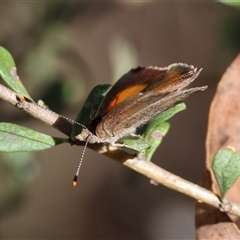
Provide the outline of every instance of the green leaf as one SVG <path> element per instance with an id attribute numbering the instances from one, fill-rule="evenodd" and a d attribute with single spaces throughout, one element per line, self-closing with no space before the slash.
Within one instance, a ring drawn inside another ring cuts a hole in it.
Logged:
<path id="1" fill-rule="evenodd" d="M 213 158 L 212 167 L 214 174 L 220 189 L 221 195 L 221 199 L 223 200 L 226 194 L 231 187 L 240 175 L 240 152 L 236 152 L 236 150 L 232 147 L 225 147 L 218 151 Z"/>
<path id="2" fill-rule="evenodd" d="M 170 128 L 170 124 L 166 122 L 164 121 L 166 121 L 173 117 L 177 113 L 186 109 L 186 105 L 182 102 L 177 104 L 173 107 L 169 109 L 168 109 L 160 114 L 154 119 L 146 126 L 146 129 L 142 135 L 149 143 L 150 147 L 146 149 L 145 154 L 146 159 L 150 161 L 153 155 L 157 149 L 160 145 L 164 136 L 166 135 Z"/>
<path id="3" fill-rule="evenodd" d="M 137 149 L 141 151 L 146 149 L 150 147 L 150 145 L 148 141 L 146 139 L 137 137 L 138 136 L 134 137 L 130 136 L 128 136 L 121 138 L 118 142 L 127 144 L 126 145 L 126 146 L 123 150 L 131 154 L 135 154 L 136 153 L 135 150 L 133 150 L 133 148 Z M 127 145 L 128 147 L 129 145 L 132 149 L 128 149 Z"/>
<path id="4" fill-rule="evenodd" d="M 17 71 L 15 63 L 13 58 L 9 52 L 4 48 L 0 46 L 0 74 L 4 81 L 16 92 L 23 95 L 28 98 L 32 100 L 32 99 L 23 85 L 17 74 Z"/>
<path id="5" fill-rule="evenodd" d="M 153 122 L 157 122 L 154 124 L 156 124 L 167 121 L 168 120 L 174 116 L 176 114 L 181 111 L 185 110 L 186 108 L 186 107 L 185 103 L 181 102 L 175 105 L 175 106 L 171 108 L 166 110 L 157 116 L 153 121 Z"/>
<path id="6" fill-rule="evenodd" d="M 0 123 L 0 151 L 3 152 L 16 152 L 33 151 L 37 151 L 47 149 L 59 144 L 69 141 L 67 139 L 57 138 L 49 136 L 44 134 L 15 124 L 7 123 Z"/>
<path id="7" fill-rule="evenodd" d="M 157 122 L 154 122 L 154 123 L 155 127 L 150 126 L 149 130 L 145 133 L 146 135 L 145 139 L 149 142 L 150 146 L 150 147 L 145 150 L 145 156 L 148 161 L 150 161 L 153 155 L 162 142 L 163 138 L 168 132 L 170 128 L 170 124 L 166 122 L 158 123 L 160 124 L 155 124 Z"/>
<path id="8" fill-rule="evenodd" d="M 135 138 L 124 138 L 120 140 L 120 141 L 125 143 L 126 145 L 139 150 L 145 150 L 145 155 L 146 159 L 150 161 L 153 155 L 157 149 L 160 145 L 164 136 L 166 135 L 170 128 L 170 124 L 166 122 L 164 121 L 166 121 L 172 117 L 177 113 L 186 109 L 186 105 L 182 102 L 177 104 L 173 107 L 163 112 L 156 117 L 148 123 L 138 129 L 137 134 L 142 135 L 143 139 L 140 138 L 136 140 Z M 134 153 L 136 152 L 125 150 L 130 153 Z"/>
<path id="9" fill-rule="evenodd" d="M 96 112 L 103 98 L 106 94 L 110 88 L 112 86 L 109 84 L 101 84 L 103 85 L 98 85 L 93 88 L 89 94 L 80 112 L 79 112 L 75 121 L 82 124 L 87 127 L 92 121 L 92 119 Z M 71 134 L 71 138 L 74 142 L 75 140 L 75 136 L 76 136 L 81 133 L 82 129 L 82 127 L 80 125 L 76 124 L 74 124 L 73 129 Z"/>

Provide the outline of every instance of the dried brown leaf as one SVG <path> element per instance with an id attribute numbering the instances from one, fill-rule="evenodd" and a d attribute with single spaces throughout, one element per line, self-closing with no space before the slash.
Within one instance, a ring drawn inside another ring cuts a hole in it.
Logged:
<path id="1" fill-rule="evenodd" d="M 204 179 L 203 186 L 208 189 L 213 191 L 215 194 L 220 195 L 220 191 L 211 169 L 212 159 L 216 152 L 221 148 L 225 146 L 233 146 L 236 150 L 240 151 L 240 54 L 237 57 L 224 74 L 219 83 L 213 100 L 210 108 L 208 128 L 206 143 L 206 174 Z M 200 239 L 240 239 L 240 232 L 235 223 L 231 221 L 237 219 L 226 214 L 215 208 L 203 203 L 198 203 L 196 209 L 196 216 L 197 238 Z M 229 191 L 226 196 L 227 199 L 235 202 L 240 203 L 240 179 L 238 179 Z"/>
<path id="2" fill-rule="evenodd" d="M 223 222 L 225 223 L 219 223 L 212 225 L 208 225 L 201 227 L 198 229 L 197 238 L 199 240 L 235 240 L 240 239 L 239 236 L 239 231 L 234 223 L 227 222 L 229 223 Z"/>
<path id="3" fill-rule="evenodd" d="M 206 165 L 207 169 L 211 172 L 212 184 L 212 189 L 214 193 L 219 194 L 219 189 L 215 179 L 211 170 L 212 159 L 215 153 L 221 148 L 225 146 L 233 146 L 236 150 L 240 151 L 240 54 L 237 57 L 224 74 L 219 84 L 218 85 L 216 93 L 211 105 L 210 109 L 208 129 L 206 144 L 207 157 L 206 161 Z M 229 191 L 226 197 L 228 199 L 235 202 L 240 203 L 240 178 L 233 186 Z"/>

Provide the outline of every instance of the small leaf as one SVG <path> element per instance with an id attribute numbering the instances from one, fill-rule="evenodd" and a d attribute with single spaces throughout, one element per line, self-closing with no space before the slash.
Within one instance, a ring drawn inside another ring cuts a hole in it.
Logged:
<path id="1" fill-rule="evenodd" d="M 17 74 L 17 71 L 15 63 L 13 58 L 9 52 L 4 48 L 0 46 L 0 74 L 4 81 L 16 92 L 23 95 L 28 98 L 31 99 L 32 99 L 23 85 Z"/>
<path id="2" fill-rule="evenodd" d="M 153 155 L 157 149 L 160 145 L 164 136 L 166 135 L 170 128 L 170 124 L 166 122 L 164 121 L 166 121 L 172 117 L 177 113 L 186 109 L 186 105 L 182 102 L 177 104 L 173 107 L 169 109 L 158 115 L 155 119 L 150 122 L 144 127 L 145 129 L 142 135 L 148 142 L 150 146 L 151 147 L 146 148 L 145 153 L 145 155 L 146 159 L 150 161 Z"/>
<path id="3" fill-rule="evenodd" d="M 0 123 L 0 151 L 3 152 L 16 152 L 33 151 L 37 151 L 47 149 L 59 144 L 69 141 L 67 139 L 57 138 L 49 136 L 44 134 L 15 124 L 7 123 Z"/>
<path id="4" fill-rule="evenodd" d="M 155 123 L 156 121 L 156 124 L 162 122 L 164 122 L 168 120 L 174 116 L 176 114 L 181 111 L 185 110 L 186 108 L 186 107 L 185 103 L 181 102 L 177 104 L 173 107 L 169 109 L 168 109 L 157 116 L 154 120 Z"/>
<path id="5" fill-rule="evenodd" d="M 126 145 L 139 150 L 145 150 L 145 155 L 146 159 L 150 161 L 153 155 L 161 143 L 163 138 L 167 133 L 170 128 L 170 124 L 166 122 L 165 121 L 169 119 L 175 115 L 177 113 L 186 109 L 186 105 L 182 102 L 180 102 L 173 107 L 163 112 L 146 124 L 141 127 L 137 130 L 137 134 L 141 135 L 143 137 L 141 138 L 136 139 L 136 137 L 128 137 L 128 136 L 121 139 L 118 141 L 126 144 Z M 136 154 L 135 150 L 130 149 L 130 151 L 127 147 L 123 149 L 123 150 L 131 154 Z"/>
<path id="6" fill-rule="evenodd" d="M 162 142 L 163 138 L 168 132 L 170 128 L 170 124 L 167 122 L 163 122 L 156 125 L 154 123 L 155 127 L 154 128 L 150 127 L 149 131 L 147 131 L 147 134 L 146 139 L 149 143 L 150 147 L 145 150 L 145 155 L 146 159 L 150 161 L 153 155 Z"/>
<path id="7" fill-rule="evenodd" d="M 212 167 L 215 177 L 219 186 L 221 195 L 221 199 L 223 200 L 225 196 L 228 191 L 238 178 L 240 174 L 240 152 L 236 152 L 236 150 L 232 147 L 225 147 L 218 151 L 213 158 Z"/>
<path id="8" fill-rule="evenodd" d="M 89 94 L 80 112 L 79 112 L 75 121 L 82 124 L 87 127 L 92 121 L 93 117 L 97 110 L 103 98 L 104 97 L 111 86 L 110 84 L 101 84 L 103 85 L 98 85 L 93 88 Z M 77 136 L 82 131 L 82 127 L 80 125 L 74 124 L 73 129 L 71 134 L 71 138 L 74 142 L 75 140 L 75 136 Z"/>
<path id="9" fill-rule="evenodd" d="M 118 141 L 127 145 L 125 146 L 132 146 L 130 147 L 133 148 L 140 150 L 144 150 L 151 146 L 150 145 L 149 143 L 146 139 L 129 136 L 127 136 L 122 138 Z M 126 150 L 124 147 L 124 151 L 134 154 L 136 154 L 134 153 L 136 152 L 131 149 L 130 150 L 126 148 Z"/>

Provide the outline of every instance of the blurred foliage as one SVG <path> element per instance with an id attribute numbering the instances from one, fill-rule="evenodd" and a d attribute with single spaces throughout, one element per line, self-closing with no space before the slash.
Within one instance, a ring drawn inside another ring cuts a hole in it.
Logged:
<path id="1" fill-rule="evenodd" d="M 71 97 L 72 90 L 72 86 L 68 83 L 63 80 L 59 79 L 54 80 L 45 86 L 45 91 L 43 91 L 39 97 L 39 99 L 43 100 L 44 104 L 45 102 L 49 108 L 57 112 L 60 112 L 65 106 L 66 108 L 68 101 L 70 95 Z"/>
<path id="2" fill-rule="evenodd" d="M 232 18 L 229 18 L 224 21 L 221 27 L 222 34 L 221 35 L 221 41 L 224 48 L 228 48 L 235 56 L 236 52 L 240 52 L 240 15 L 234 15 L 236 16 L 232 16 Z"/>
<path id="3" fill-rule="evenodd" d="M 20 153 L 1 153 L 2 157 L 0 163 L 0 216 L 3 217 L 19 207 L 27 195 L 27 187 L 26 185 L 33 181 L 39 173 L 40 169 L 35 159 L 35 154 L 31 152 L 24 152 Z"/>
<path id="4" fill-rule="evenodd" d="M 233 1 L 225 0 L 217 0 L 220 2 L 227 5 L 235 7 L 239 7 L 240 5 L 240 1 L 238 0 Z"/>
<path id="5" fill-rule="evenodd" d="M 240 52 L 240 16 L 239 12 L 236 14 L 231 16 L 230 18 L 224 19 L 222 23 L 221 24 L 221 30 L 220 37 L 221 35 L 220 42 L 222 43 L 222 47 L 230 50 L 233 55 L 234 53 L 234 55 L 239 52 Z M 240 1 L 235 1 L 221 0 L 217 0 L 220 2 L 229 6 L 234 7 L 238 10 L 240 10 Z"/>
<path id="6" fill-rule="evenodd" d="M 123 35 L 117 35 L 112 38 L 112 40 L 109 45 L 109 52 L 110 62 L 112 70 L 112 80 L 115 82 L 125 73 L 129 71 L 129 67 L 137 67 L 138 65 L 139 60 L 138 53 L 136 47 L 136 46 L 133 41 L 132 41 L 125 36 Z"/>
<path id="7" fill-rule="evenodd" d="M 70 57 L 74 55 L 71 52 L 70 43 L 68 38 L 69 34 L 66 30 L 66 26 L 56 23 L 47 28 L 44 33 L 38 46 L 34 50 L 30 51 L 24 63 L 27 76 L 31 76 L 35 83 L 33 88 L 42 90 L 38 94 L 37 98 L 42 100 L 45 102 L 56 111 L 60 111 L 69 104 L 76 103 L 82 101 L 85 96 L 84 92 L 86 91 L 85 86 L 86 79 L 81 72 L 81 63 L 77 68 L 77 64 L 83 62 L 75 58 Z M 82 67 L 86 67 L 84 63 Z"/>
<path id="8" fill-rule="evenodd" d="M 4 157 L 4 163 L 8 170 L 12 172 L 15 179 L 19 183 L 26 183 L 31 181 L 38 175 L 40 170 L 39 166 L 35 160 L 35 154 L 32 152 L 19 152 L 17 153 L 10 153 L 12 154 L 6 153 L 1 153 Z"/>

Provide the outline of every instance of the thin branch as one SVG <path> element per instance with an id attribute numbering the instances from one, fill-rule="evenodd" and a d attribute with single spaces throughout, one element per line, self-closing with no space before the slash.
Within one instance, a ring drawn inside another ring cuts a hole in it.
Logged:
<path id="1" fill-rule="evenodd" d="M 24 101 L 23 96 L 19 94 L 18 94 L 4 86 L 0 84 L 0 98 L 7 102 L 8 102 L 17 107 L 23 110 L 34 117 L 52 126 L 68 136 L 70 136 L 72 129 L 72 124 L 68 121 L 66 119 L 60 118 L 58 114 L 54 112 L 49 109 L 42 107 L 40 107 L 35 103 L 28 101 Z"/>
<path id="2" fill-rule="evenodd" d="M 181 178 L 159 167 L 153 163 L 148 161 L 140 160 L 138 158 L 124 152 L 118 149 L 112 150 L 103 144 L 89 144 L 88 147 L 113 159 L 138 172 L 157 183 L 159 183 L 167 187 L 182 193 L 191 197 L 197 200 L 208 204 L 220 209 L 222 204 L 218 198 L 215 194 L 208 190 Z M 56 113 L 51 111 L 51 110 L 40 107 L 35 103 L 30 102 L 26 101 L 21 101 L 22 96 L 1 85 L 0 86 L 0 98 L 7 102 L 20 108 L 31 115 L 52 126 L 68 136 L 70 136 L 72 127 L 72 123 L 61 117 Z M 240 217 L 240 207 L 238 204 L 231 202 L 227 208 L 229 213 Z"/>

